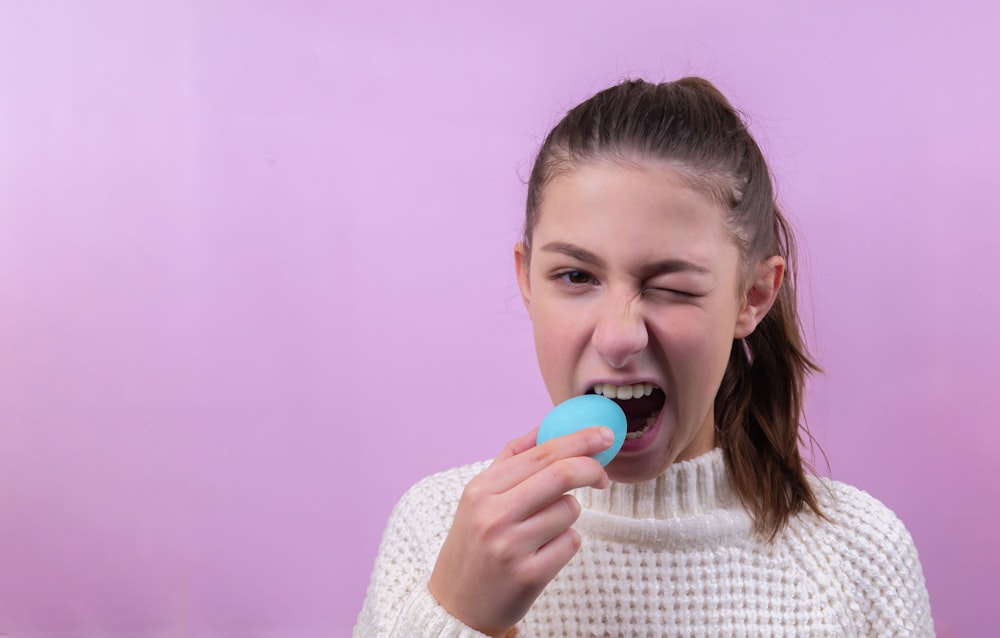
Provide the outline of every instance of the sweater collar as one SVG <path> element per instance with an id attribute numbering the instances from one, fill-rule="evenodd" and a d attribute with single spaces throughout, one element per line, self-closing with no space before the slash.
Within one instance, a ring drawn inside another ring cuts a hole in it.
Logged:
<path id="1" fill-rule="evenodd" d="M 602 490 L 583 488 L 574 492 L 584 510 L 603 513 L 623 518 L 670 520 L 702 515 L 724 509 L 728 510 L 740 507 L 739 499 L 729 482 L 729 475 L 721 448 L 717 448 L 696 458 L 672 464 L 662 475 L 653 480 L 634 484 L 611 482 L 608 488 Z"/>

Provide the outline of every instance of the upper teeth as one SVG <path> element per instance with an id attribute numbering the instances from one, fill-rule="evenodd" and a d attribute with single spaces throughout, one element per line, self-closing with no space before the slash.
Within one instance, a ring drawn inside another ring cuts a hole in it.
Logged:
<path id="1" fill-rule="evenodd" d="M 650 383 L 643 383 L 619 386 L 611 384 L 599 384 L 595 385 L 594 390 L 595 394 L 599 394 L 609 398 L 626 399 L 639 398 L 650 395 L 656 386 Z"/>

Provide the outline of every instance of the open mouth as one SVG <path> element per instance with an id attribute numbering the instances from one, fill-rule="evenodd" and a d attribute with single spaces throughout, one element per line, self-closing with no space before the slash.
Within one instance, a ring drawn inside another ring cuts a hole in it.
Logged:
<path id="1" fill-rule="evenodd" d="M 628 385 L 597 384 L 586 394 L 599 394 L 615 401 L 625 413 L 627 421 L 627 429 L 626 440 L 631 440 L 639 438 L 649 430 L 655 422 L 663 407 L 665 400 L 665 393 L 654 384 L 645 383 Z"/>

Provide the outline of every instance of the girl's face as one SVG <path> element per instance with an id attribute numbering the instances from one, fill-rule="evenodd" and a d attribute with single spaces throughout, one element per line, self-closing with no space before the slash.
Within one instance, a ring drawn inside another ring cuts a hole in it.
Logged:
<path id="1" fill-rule="evenodd" d="M 519 287 L 533 324 L 537 356 L 544 381 L 554 404 L 591 391 L 617 398 L 628 418 L 629 434 L 621 451 L 607 469 L 613 481 L 636 482 L 656 478 L 674 461 L 692 458 L 711 450 L 715 444 L 714 400 L 725 371 L 734 339 L 748 335 L 773 302 L 784 266 L 777 256 L 758 267 L 754 281 L 742 281 L 739 250 L 727 231 L 723 207 L 683 183 L 674 169 L 664 164 L 620 164 L 607 162 L 583 165 L 554 179 L 544 191 L 529 256 L 521 244 L 515 250 Z"/>

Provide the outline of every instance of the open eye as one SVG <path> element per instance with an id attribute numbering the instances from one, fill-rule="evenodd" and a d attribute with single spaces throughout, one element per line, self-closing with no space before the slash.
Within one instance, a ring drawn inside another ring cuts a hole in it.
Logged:
<path id="1" fill-rule="evenodd" d="M 568 287 L 574 287 L 585 286 L 597 282 L 589 273 L 579 270 L 566 270 L 555 273 L 554 278 L 561 284 Z"/>

